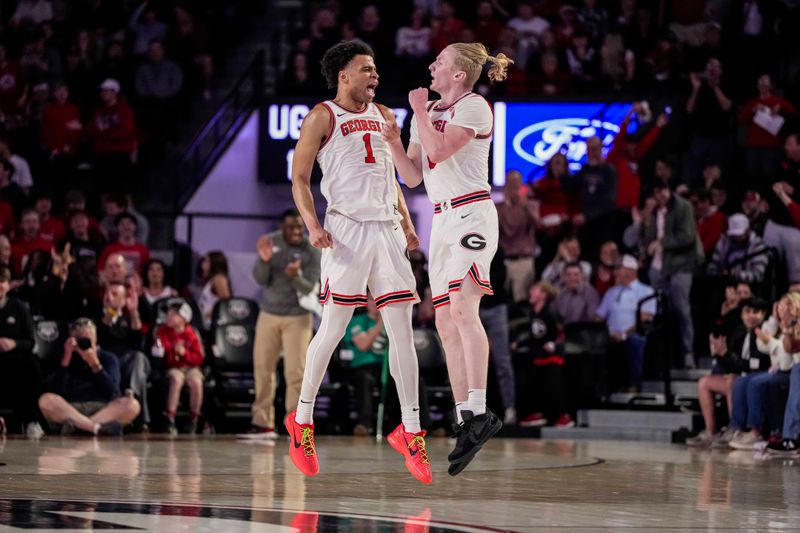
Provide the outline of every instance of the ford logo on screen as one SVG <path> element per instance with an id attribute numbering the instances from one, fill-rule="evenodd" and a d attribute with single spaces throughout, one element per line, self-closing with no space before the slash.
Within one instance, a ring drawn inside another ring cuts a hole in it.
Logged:
<path id="1" fill-rule="evenodd" d="M 603 142 L 606 154 L 620 130 L 620 124 L 631 107 L 629 104 L 583 103 L 511 103 L 497 102 L 494 107 L 495 115 L 495 129 L 493 159 L 493 183 L 497 186 L 504 185 L 506 171 L 513 169 L 519 170 L 527 181 L 533 181 L 544 175 L 548 161 L 560 151 L 565 154 L 572 172 L 578 171 L 586 159 L 586 140 L 597 135 Z"/>

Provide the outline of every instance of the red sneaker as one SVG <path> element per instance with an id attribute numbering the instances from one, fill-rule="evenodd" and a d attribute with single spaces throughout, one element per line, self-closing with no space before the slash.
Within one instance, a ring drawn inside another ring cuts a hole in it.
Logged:
<path id="1" fill-rule="evenodd" d="M 555 423 L 553 427 L 560 428 L 571 428 L 575 426 L 575 423 L 569 414 L 562 414 Z"/>
<path id="2" fill-rule="evenodd" d="M 292 411 L 286 418 L 285 426 L 291 438 L 290 447 L 290 457 L 295 466 L 303 473 L 309 476 L 313 476 L 319 473 L 319 467 L 314 442 L 314 428 L 313 424 L 309 424 L 301 425 L 296 422 L 296 411 Z"/>
<path id="3" fill-rule="evenodd" d="M 426 431 L 422 431 L 416 434 L 405 432 L 402 423 L 388 436 L 388 441 L 395 450 L 405 457 L 405 463 L 406 467 L 411 474 L 422 483 L 428 484 L 432 483 L 432 474 L 429 461 L 426 450 L 424 438 Z"/>
<path id="4" fill-rule="evenodd" d="M 541 413 L 532 413 L 527 417 L 519 422 L 519 427 L 537 427 L 546 425 L 547 421 L 546 417 Z"/>

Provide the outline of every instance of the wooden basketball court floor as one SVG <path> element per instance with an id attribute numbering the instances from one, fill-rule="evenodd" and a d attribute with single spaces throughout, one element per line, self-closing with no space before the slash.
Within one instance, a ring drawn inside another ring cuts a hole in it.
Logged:
<path id="1" fill-rule="evenodd" d="M 102 530 L 184 532 L 294 532 L 333 531 L 380 532 L 509 531 L 539 532 L 592 531 L 800 531 L 800 463 L 794 460 L 766 459 L 750 452 L 693 451 L 679 445 L 602 441 L 555 441 L 496 439 L 489 443 L 465 472 L 454 479 L 446 474 L 446 456 L 452 444 L 447 438 L 428 439 L 435 480 L 431 486 L 421 485 L 406 472 L 402 460 L 385 441 L 377 444 L 373 438 L 318 437 L 321 474 L 307 479 L 291 466 L 286 439 L 271 443 L 240 443 L 229 437 L 168 438 L 135 436 L 118 439 L 44 437 L 40 442 L 9 438 L 0 445 L 0 531 L 73 531 Z"/>

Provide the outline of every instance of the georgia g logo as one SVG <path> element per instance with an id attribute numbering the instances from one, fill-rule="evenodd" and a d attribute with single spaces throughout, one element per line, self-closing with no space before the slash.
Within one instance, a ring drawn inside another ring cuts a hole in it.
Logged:
<path id="1" fill-rule="evenodd" d="M 464 235 L 460 241 L 461 246 L 468 249 L 477 251 L 486 248 L 487 244 L 486 239 L 481 235 L 477 233 L 469 233 Z"/>

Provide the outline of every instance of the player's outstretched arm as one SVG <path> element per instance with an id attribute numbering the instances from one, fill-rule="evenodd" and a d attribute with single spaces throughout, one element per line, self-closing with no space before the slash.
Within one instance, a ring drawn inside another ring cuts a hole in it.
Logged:
<path id="1" fill-rule="evenodd" d="M 412 151 L 412 146 L 416 146 L 415 143 L 409 143 L 409 149 L 407 153 L 403 146 L 400 133 L 400 129 L 397 125 L 393 112 L 388 108 L 379 104 L 380 111 L 387 120 L 387 125 L 382 134 L 383 138 L 390 147 L 394 164 L 406 185 L 413 188 L 422 183 L 422 171 L 421 154 L 417 145 L 416 152 Z"/>
<path id="2" fill-rule="evenodd" d="M 443 133 L 437 131 L 430 120 L 417 120 L 418 136 L 427 156 L 434 165 L 449 158 L 475 137 L 475 132 L 471 129 L 449 124 L 445 127 Z M 415 116 L 427 117 L 428 89 L 419 88 L 409 92 L 409 102 Z"/>
<path id="3" fill-rule="evenodd" d="M 315 158 L 325 138 L 330 133 L 331 119 L 329 111 L 323 105 L 316 105 L 305 118 L 302 123 L 300 136 L 296 145 L 292 163 L 292 195 L 297 208 L 309 232 L 309 239 L 312 245 L 318 248 L 324 248 L 332 246 L 332 239 L 329 233 L 323 229 L 316 214 L 313 196 L 311 189 L 311 175 Z"/>

